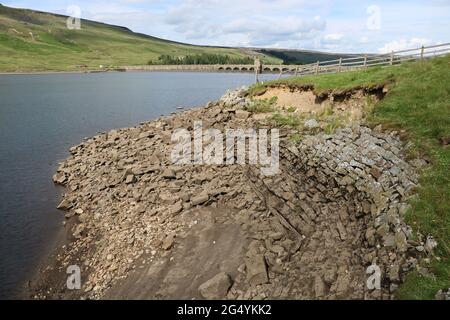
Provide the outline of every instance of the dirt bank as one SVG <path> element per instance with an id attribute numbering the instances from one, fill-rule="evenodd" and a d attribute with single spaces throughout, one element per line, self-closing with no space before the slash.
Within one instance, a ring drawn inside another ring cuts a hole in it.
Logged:
<path id="1" fill-rule="evenodd" d="M 289 109 L 293 112 L 302 113 L 309 113 L 317 116 L 327 112 L 331 107 L 335 112 L 352 120 L 361 120 L 370 106 L 383 98 L 388 89 L 384 86 L 378 86 L 371 88 L 354 88 L 349 90 L 316 92 L 312 86 L 292 86 L 282 85 L 280 86 L 269 86 L 263 91 L 252 97 L 256 100 L 268 100 L 276 98 L 276 106 L 283 110 Z"/>

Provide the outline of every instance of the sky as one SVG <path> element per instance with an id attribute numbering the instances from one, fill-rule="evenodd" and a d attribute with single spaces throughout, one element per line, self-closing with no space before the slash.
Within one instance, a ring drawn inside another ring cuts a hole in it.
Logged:
<path id="1" fill-rule="evenodd" d="M 134 31 L 162 38 L 193 44 L 227 46 L 283 48 L 315 50 L 344 53 L 382 53 L 435 44 L 450 42 L 450 0 L 371 1 L 327 0 L 158 0 L 22 0 L 5 1 L 0 0 L 6 6 L 33 9 L 69 15 L 81 14 L 81 18 L 89 19 L 127 27 Z"/>

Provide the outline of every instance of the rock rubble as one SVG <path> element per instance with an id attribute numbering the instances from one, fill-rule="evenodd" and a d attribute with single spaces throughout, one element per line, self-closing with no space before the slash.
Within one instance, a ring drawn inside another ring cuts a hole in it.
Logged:
<path id="1" fill-rule="evenodd" d="M 329 134 L 306 135 L 299 143 L 289 140 L 289 130 L 281 133 L 280 172 L 273 176 L 262 176 L 256 165 L 195 165 L 175 166 L 171 161 L 171 133 L 178 128 L 193 130 L 194 121 L 203 121 L 203 127 L 217 129 L 271 127 L 270 123 L 258 114 L 243 110 L 250 100 L 245 97 L 245 88 L 226 93 L 220 100 L 199 109 L 191 109 L 130 128 L 114 130 L 97 135 L 70 149 L 71 156 L 61 164 L 53 178 L 54 182 L 65 186 L 66 191 L 58 208 L 66 211 L 72 240 L 58 257 L 55 271 L 64 272 L 67 265 L 80 264 L 86 277 L 80 298 L 102 298 L 119 280 L 124 278 L 144 260 L 150 265 L 155 257 L 167 257 L 183 241 L 176 236 L 190 229 L 191 222 L 184 217 L 200 207 L 226 206 L 237 212 L 225 222 L 238 225 L 247 239 L 245 255 L 234 279 L 222 272 L 199 287 L 200 296 L 207 299 L 227 298 L 232 299 L 390 299 L 406 273 L 415 267 L 419 257 L 429 254 L 435 245 L 432 239 L 419 244 L 413 240 L 411 230 L 402 219 L 408 207 L 406 202 L 418 183 L 415 165 L 405 160 L 402 142 L 394 131 L 390 133 L 356 124 Z M 374 264 L 380 267 L 382 290 L 368 290 L 366 268 Z M 38 298 L 64 297 L 66 292 L 62 284 L 51 289 L 41 288 Z M 307 127 L 316 127 L 316 122 L 310 120 Z"/>

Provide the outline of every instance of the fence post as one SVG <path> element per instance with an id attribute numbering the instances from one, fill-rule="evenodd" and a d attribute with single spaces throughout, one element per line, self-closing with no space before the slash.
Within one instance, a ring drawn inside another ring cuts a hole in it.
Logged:
<path id="1" fill-rule="evenodd" d="M 339 60 L 338 72 L 341 72 L 342 61 L 342 57 L 340 57 Z"/>
<path id="2" fill-rule="evenodd" d="M 319 63 L 321 62 L 317 61 L 316 66 L 315 74 L 317 75 L 319 72 Z"/>
<path id="3" fill-rule="evenodd" d="M 421 60 L 425 59 L 424 58 L 424 47 L 422 44 L 421 51 Z"/>
<path id="4" fill-rule="evenodd" d="M 390 61 L 390 65 L 393 65 L 394 55 L 394 51 L 391 51 Z"/>
<path id="5" fill-rule="evenodd" d="M 295 76 L 298 76 L 298 71 L 299 67 L 297 66 L 295 70 Z"/>
<path id="6" fill-rule="evenodd" d="M 365 54 L 364 57 L 364 69 L 367 69 L 367 54 Z"/>
<path id="7" fill-rule="evenodd" d="M 261 74 L 263 70 L 263 66 L 261 60 L 257 58 L 256 57 L 254 61 L 255 75 L 255 82 L 257 83 L 259 82 L 259 78 L 258 76 L 260 72 Z"/>

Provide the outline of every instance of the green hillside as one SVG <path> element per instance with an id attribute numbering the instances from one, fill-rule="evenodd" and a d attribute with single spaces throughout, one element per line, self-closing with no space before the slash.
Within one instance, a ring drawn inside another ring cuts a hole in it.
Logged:
<path id="1" fill-rule="evenodd" d="M 335 60 L 341 58 L 348 58 L 357 55 L 345 54 L 333 53 L 329 53 L 317 51 L 300 50 L 280 49 L 255 49 L 255 51 L 259 52 L 265 55 L 267 55 L 283 60 L 284 64 L 307 64 L 314 63 L 318 61 L 324 61 Z"/>
<path id="2" fill-rule="evenodd" d="M 227 55 L 234 59 L 248 57 L 259 54 L 265 63 L 281 63 L 280 59 L 266 56 L 250 51 L 241 49 L 195 46 L 165 40 L 133 32 L 126 28 L 85 20 L 81 20 L 81 30 L 69 30 L 66 26 L 67 17 L 59 15 L 24 9 L 15 9 L 0 5 L 0 72 L 47 71 L 60 71 L 79 70 L 85 66 L 89 69 L 98 69 L 99 65 L 108 66 L 139 65 L 147 64 L 149 60 L 157 61 L 161 55 L 169 55 L 173 57 L 202 54 L 216 54 Z"/>

